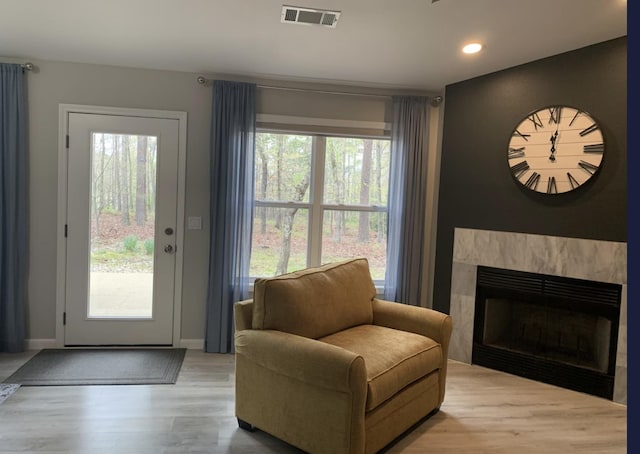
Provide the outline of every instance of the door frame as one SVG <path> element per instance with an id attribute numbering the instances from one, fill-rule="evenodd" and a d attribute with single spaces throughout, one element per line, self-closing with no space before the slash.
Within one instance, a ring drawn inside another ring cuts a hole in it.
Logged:
<path id="1" fill-rule="evenodd" d="M 65 335 L 64 316 L 66 301 L 66 270 L 67 250 L 66 239 L 64 234 L 67 217 L 68 150 L 67 146 L 68 118 L 70 113 L 91 114 L 167 119 L 173 119 L 179 121 L 178 154 L 178 176 L 175 245 L 176 243 L 174 281 L 173 336 L 172 343 L 174 347 L 180 345 L 181 333 L 182 285 L 185 220 L 187 113 L 180 111 L 170 111 L 69 104 L 59 104 L 58 164 L 57 233 L 56 312 L 56 347 L 65 348 Z"/>

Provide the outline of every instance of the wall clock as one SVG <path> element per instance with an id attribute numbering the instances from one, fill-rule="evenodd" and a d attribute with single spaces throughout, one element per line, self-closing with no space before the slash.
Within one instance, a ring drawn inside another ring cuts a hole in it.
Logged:
<path id="1" fill-rule="evenodd" d="M 568 106 L 552 106 L 540 109 L 528 115 L 517 125 L 510 138 L 507 155 L 510 170 L 515 180 L 528 189 L 545 194 L 556 194 L 568 192 L 580 187 L 596 175 L 602 164 L 605 148 L 604 138 L 599 124 L 586 112 Z"/>

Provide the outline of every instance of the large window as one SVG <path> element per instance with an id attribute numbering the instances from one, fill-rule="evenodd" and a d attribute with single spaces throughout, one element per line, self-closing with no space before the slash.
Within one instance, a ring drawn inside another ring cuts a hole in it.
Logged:
<path id="1" fill-rule="evenodd" d="M 256 137 L 254 222 L 250 273 L 252 277 L 266 277 L 320 264 L 361 256 L 368 258 L 373 279 L 380 285 L 384 280 L 386 265 L 388 181 L 389 169 L 389 140 L 347 137 L 330 137 L 259 132 Z"/>

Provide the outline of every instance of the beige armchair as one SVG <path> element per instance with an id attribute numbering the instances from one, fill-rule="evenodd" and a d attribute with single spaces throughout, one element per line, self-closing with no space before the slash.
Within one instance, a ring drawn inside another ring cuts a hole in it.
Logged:
<path id="1" fill-rule="evenodd" d="M 272 278 L 256 280 L 253 299 L 237 303 L 234 308 L 236 361 L 236 415 L 241 428 L 258 428 L 310 453 L 373 453 L 381 449 L 423 418 L 438 410 L 444 398 L 447 366 L 447 352 L 452 326 L 450 316 L 429 309 L 378 300 L 366 259 L 354 259 Z"/>

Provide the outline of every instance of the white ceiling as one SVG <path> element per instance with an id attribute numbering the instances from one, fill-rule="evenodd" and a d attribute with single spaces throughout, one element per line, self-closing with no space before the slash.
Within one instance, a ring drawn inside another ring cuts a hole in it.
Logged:
<path id="1" fill-rule="evenodd" d="M 439 91 L 448 84 L 625 35 L 627 31 L 626 0 L 441 0 L 435 3 L 430 0 L 26 0 L 0 0 L 0 57 L 78 62 L 185 71 L 205 74 L 228 74 L 264 78 L 350 84 L 366 86 Z M 280 23 L 282 4 L 342 11 L 336 29 Z M 479 55 L 467 56 L 460 52 L 461 45 L 472 40 L 483 42 L 485 48 Z"/>

